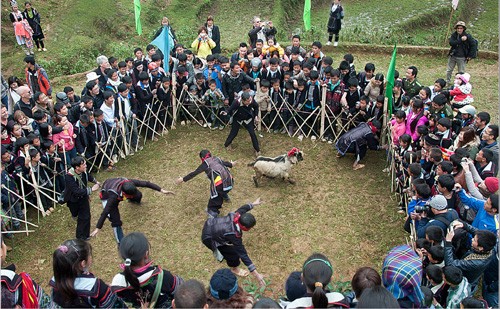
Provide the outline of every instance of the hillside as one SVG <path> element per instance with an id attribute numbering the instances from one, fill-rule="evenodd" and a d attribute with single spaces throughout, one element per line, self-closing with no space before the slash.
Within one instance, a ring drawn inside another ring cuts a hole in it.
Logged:
<path id="1" fill-rule="evenodd" d="M 122 58 L 130 55 L 133 48 L 137 46 L 145 47 L 158 27 L 162 16 L 168 15 L 180 41 L 188 45 L 195 36 L 197 27 L 203 23 L 207 15 L 212 14 L 221 30 L 223 50 L 232 51 L 240 41 L 246 41 L 252 17 L 257 14 L 254 6 L 243 0 L 194 0 L 188 1 L 174 0 L 164 1 L 158 0 L 142 1 L 142 14 L 143 36 L 138 36 L 135 31 L 133 7 L 131 1 L 94 0 L 90 1 L 64 0 L 49 0 L 38 3 L 33 5 L 41 14 L 48 52 L 40 53 L 38 61 L 46 68 L 52 78 L 86 71 L 94 67 L 96 55 L 104 54 Z M 345 0 L 343 4 L 346 12 L 341 38 L 342 42 L 373 44 L 404 45 L 445 46 L 446 28 L 450 13 L 449 0 L 427 1 L 390 1 L 382 2 L 355 0 Z M 258 1 L 263 20 L 273 20 L 278 30 L 278 40 L 287 41 L 292 33 L 301 34 L 305 42 L 316 40 L 325 41 L 329 1 L 312 1 L 312 31 L 304 34 L 302 23 L 303 2 L 296 0 L 280 0 L 272 2 Z M 498 3 L 494 0 L 473 0 L 460 3 L 459 8 L 454 14 L 452 20 L 462 19 L 468 22 L 470 31 L 478 38 L 482 49 L 497 51 L 498 45 Z M 23 53 L 16 44 L 8 14 L 11 7 L 3 6 L 1 15 L 2 71 L 4 75 L 21 74 Z"/>

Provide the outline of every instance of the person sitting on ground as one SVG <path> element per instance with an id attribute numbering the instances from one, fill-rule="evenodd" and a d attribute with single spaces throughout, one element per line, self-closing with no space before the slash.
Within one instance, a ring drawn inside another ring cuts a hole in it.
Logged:
<path id="1" fill-rule="evenodd" d="M 424 296 L 420 288 L 422 277 L 422 262 L 416 252 L 408 245 L 402 245 L 392 248 L 384 260 L 382 268 L 382 282 L 389 292 L 394 296 L 401 307 L 406 308 L 418 308 L 423 304 Z M 370 294 L 364 291 L 360 301 L 364 300 Z M 357 308 L 361 307 L 359 303 Z"/>
<path id="2" fill-rule="evenodd" d="M 360 267 L 356 272 L 352 278 L 351 283 L 352 291 L 346 294 L 345 293 L 346 298 L 350 303 L 350 308 L 357 307 L 358 302 L 362 295 L 365 290 L 378 286 L 382 286 L 382 280 L 380 276 L 376 270 L 370 267 Z"/>
<path id="3" fill-rule="evenodd" d="M 328 291 L 328 285 L 332 279 L 333 271 L 333 267 L 330 261 L 325 255 L 318 253 L 314 253 L 303 264 L 301 280 L 306 289 L 306 294 L 303 296 L 286 305 L 285 309 L 298 308 L 323 308 L 340 306 L 341 307 L 348 307 L 348 301 L 341 293 Z"/>
<path id="4" fill-rule="evenodd" d="M 199 308 L 208 309 L 207 297 L 205 288 L 203 284 L 197 280 L 193 279 L 186 281 L 176 288 L 174 298 L 172 301 L 172 308 Z"/>
<path id="5" fill-rule="evenodd" d="M 53 253 L 53 271 L 54 275 L 48 284 L 52 287 L 52 302 L 50 308 L 59 307 L 68 308 L 72 307 L 77 308 L 90 307 L 97 308 L 124 308 L 125 304 L 111 289 L 104 281 L 94 276 L 89 270 L 93 262 L 92 255 L 92 248 L 89 242 L 78 239 L 64 241 Z"/>
<path id="6" fill-rule="evenodd" d="M 120 243 L 119 252 L 124 262 L 119 267 L 124 271 L 114 276 L 111 285 L 112 291 L 118 295 L 128 305 L 136 308 L 141 306 L 144 303 L 149 303 L 149 308 L 167 308 L 171 307 L 177 288 L 183 284 L 183 279 L 158 266 L 154 265 L 150 255 L 151 251 L 151 245 L 143 233 L 133 232 L 124 237 Z"/>
<path id="7" fill-rule="evenodd" d="M 207 293 L 207 302 L 210 308 L 244 308 L 246 309 L 251 308 L 254 302 L 254 298 L 243 289 L 238 283 L 237 278 L 231 270 L 227 268 L 223 268 L 216 271 L 211 277 Z"/>
<path id="8" fill-rule="evenodd" d="M 357 304 L 357 308 L 400 308 L 400 304 L 393 294 L 382 286 L 373 286 L 375 287 L 365 289 L 363 296 Z"/>
<path id="9" fill-rule="evenodd" d="M 496 234 L 490 231 L 484 230 L 480 230 L 466 223 L 460 222 L 453 222 L 453 228 L 448 233 L 446 237 L 445 250 L 445 262 L 446 266 L 454 266 L 460 269 L 464 276 L 470 284 L 471 291 L 475 292 L 480 278 L 493 256 L 493 250 L 495 247 L 497 240 Z M 465 254 L 465 257 L 458 259 L 454 257 L 452 243 L 455 228 L 464 228 L 469 234 L 473 235 L 471 246 L 471 250 Z"/>

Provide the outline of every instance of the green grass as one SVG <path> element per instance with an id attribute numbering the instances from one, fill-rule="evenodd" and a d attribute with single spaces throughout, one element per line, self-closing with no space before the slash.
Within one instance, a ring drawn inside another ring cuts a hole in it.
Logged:
<path id="1" fill-rule="evenodd" d="M 192 170 L 200 163 L 197 154 L 204 147 L 226 159 L 239 160 L 242 164 L 234 169 L 236 184 L 231 194 L 234 203 L 225 206 L 223 212 L 234 210 L 242 204 L 261 196 L 267 203 L 253 211 L 258 221 L 256 228 L 243 237 L 250 255 L 273 289 L 263 292 L 277 296 L 283 294 L 282 285 L 289 272 L 299 269 L 305 259 L 314 251 L 324 252 L 333 262 L 335 270 L 334 281 L 343 287 L 359 266 L 371 266 L 379 270 L 384 256 L 392 246 L 405 242 L 405 234 L 402 230 L 403 218 L 395 213 L 396 202 L 389 192 L 389 180 L 381 174 L 384 162 L 384 153 L 369 152 L 365 170 L 355 172 L 351 170 L 352 157 L 336 160 L 331 146 L 266 134 L 261 140 L 264 155 L 280 155 L 295 145 L 305 151 L 305 161 L 294 167 L 293 176 L 299 183 L 294 187 L 278 181 L 267 181 L 265 186 L 255 188 L 251 179 L 252 171 L 244 165 L 251 161 L 252 148 L 248 136 L 242 131 L 235 142 L 238 148 L 230 154 L 224 150 L 223 143 L 228 132 L 209 132 L 196 127 L 173 130 L 157 143 L 147 145 L 143 152 L 118 164 L 119 171 L 98 174 L 99 180 L 120 176 L 148 179 L 176 192 L 173 198 L 145 190 L 145 204 L 138 206 L 122 203 L 121 211 L 125 232 L 144 231 L 152 243 L 154 261 L 186 279 L 198 278 L 206 283 L 213 272 L 223 265 L 215 262 L 200 240 L 208 194 L 208 182 L 202 175 L 190 182 L 177 187 L 172 183 L 175 178 Z M 69 84 L 79 91 L 85 79 L 82 75 L 64 76 L 95 68 L 95 56 L 101 53 L 122 58 L 130 55 L 135 46 L 145 47 L 158 27 L 161 16 L 168 16 L 181 41 L 188 45 L 194 37 L 196 28 L 212 13 L 221 29 L 222 46 L 228 53 L 234 50 L 239 42 L 246 41 L 255 7 L 241 0 L 229 1 L 220 0 L 183 2 L 179 0 L 163 1 L 143 1 L 143 37 L 135 34 L 132 5 L 127 1 L 99 1 L 49 0 L 34 6 L 41 12 L 49 51 L 36 56 L 47 69 L 57 92 Z M 393 1 L 385 2 L 345 0 L 346 16 L 343 36 L 352 37 L 352 42 L 387 43 L 394 39 L 392 26 L 403 30 L 410 16 L 418 15 L 429 6 L 428 1 Z M 28 237 L 16 236 L 8 262 L 15 262 L 19 270 L 28 271 L 45 289 L 52 274 L 51 253 L 61 242 L 74 236 L 75 223 L 64 205 L 54 215 L 41 220 L 39 229 Z M 481 59 L 469 63 L 466 70 L 471 74 L 476 108 L 490 112 L 498 122 L 498 61 Z M 302 27 L 301 0 L 281 0 L 274 3 L 258 2 L 265 8 L 261 18 L 276 22 L 282 43 L 294 30 Z M 397 67 L 402 76 L 409 64 L 419 67 L 419 80 L 425 85 L 432 85 L 434 80 L 445 75 L 447 60 L 445 56 L 423 50 L 418 53 L 398 54 Z M 105 229 L 92 242 L 94 249 L 94 272 L 108 283 L 119 269 L 116 265 L 120 262 L 109 225 L 106 221 Z M 8 15 L 3 7 L 2 22 L 2 69 L 5 77 L 13 73 L 22 76 L 22 53 L 15 44 Z M 375 62 L 378 72 L 386 72 L 391 54 L 362 47 L 351 50 L 341 45 L 340 49 L 324 48 L 325 53 L 333 57 L 336 66 L 346 52 L 353 52 L 357 71 L 362 70 L 366 62 Z M 487 37 L 497 21 L 498 11 L 491 0 L 483 0 L 481 5 L 485 10 L 471 27 L 471 32 L 481 38 Z M 313 17 L 314 33 L 305 34 L 304 43 L 319 39 L 324 43 L 329 4 L 313 1 Z M 429 29 L 417 23 L 412 31 L 403 31 L 401 43 L 409 42 L 408 36 L 415 36 L 414 40 L 424 40 L 429 34 Z M 102 208 L 95 195 L 92 201 L 93 225 Z M 446 34 L 436 30 L 436 41 L 442 40 Z M 249 289 L 262 293 L 248 282 Z M 440 0 L 435 9 L 445 5 Z M 294 2 L 295 8 L 286 6 Z"/>

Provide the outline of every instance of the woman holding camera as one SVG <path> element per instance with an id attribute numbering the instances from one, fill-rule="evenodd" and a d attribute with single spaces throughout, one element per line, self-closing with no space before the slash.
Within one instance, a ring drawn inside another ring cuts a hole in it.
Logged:
<path id="1" fill-rule="evenodd" d="M 212 54 L 212 50 L 215 46 L 216 48 L 216 44 L 208 35 L 207 30 L 205 26 L 203 26 L 199 28 L 198 33 L 198 37 L 192 42 L 191 47 L 196 53 L 197 51 L 197 57 L 205 59 L 207 55 L 211 55 Z"/>

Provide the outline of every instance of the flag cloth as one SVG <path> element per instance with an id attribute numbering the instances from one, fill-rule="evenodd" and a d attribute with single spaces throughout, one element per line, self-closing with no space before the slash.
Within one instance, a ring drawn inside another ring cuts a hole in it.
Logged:
<path id="1" fill-rule="evenodd" d="M 452 0 L 452 6 L 453 10 L 457 10 L 459 2 L 459 0 Z"/>
<path id="2" fill-rule="evenodd" d="M 169 72 L 169 60 L 170 52 L 174 45 L 173 37 L 169 26 L 164 25 L 162 31 L 150 44 L 156 46 L 163 53 L 164 57 L 164 68 L 165 72 Z"/>
<path id="3" fill-rule="evenodd" d="M 141 5 L 140 0 L 134 0 L 135 21 L 136 26 L 136 30 L 138 34 L 138 35 L 142 35 L 142 27 L 140 19 L 141 7 Z"/>
<path id="4" fill-rule="evenodd" d="M 393 93 L 394 81 L 396 62 L 396 55 L 397 49 L 395 44 L 394 48 L 389 66 L 387 73 L 387 81 L 385 93 L 385 97 L 386 97 L 388 102 L 387 107 L 388 115 L 391 115 L 393 111 Z"/>
<path id="5" fill-rule="evenodd" d="M 303 18 L 305 30 L 308 31 L 311 29 L 311 0 L 305 0 L 304 5 Z"/>

